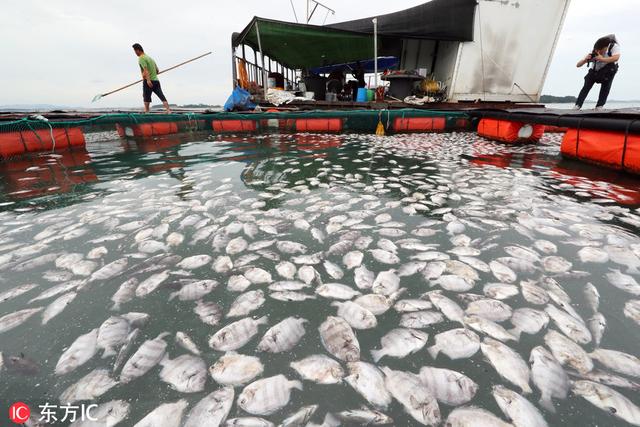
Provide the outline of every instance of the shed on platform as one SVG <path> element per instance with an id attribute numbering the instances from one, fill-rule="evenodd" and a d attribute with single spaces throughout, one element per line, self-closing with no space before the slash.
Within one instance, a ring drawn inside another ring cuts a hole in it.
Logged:
<path id="1" fill-rule="evenodd" d="M 267 73 L 274 70 L 282 73 L 289 82 L 296 82 L 301 69 L 311 69 L 359 61 L 370 61 L 374 56 L 396 58 L 400 69 L 424 69 L 446 85 L 446 94 L 449 101 L 538 102 L 562 26 L 571 0 L 433 0 L 418 6 L 393 13 L 322 26 L 279 21 L 256 17 L 239 33 L 234 33 L 232 39 L 234 86 L 237 82 L 236 58 L 245 58 L 249 79 L 263 85 Z M 374 53 L 373 18 L 377 18 L 378 50 Z"/>

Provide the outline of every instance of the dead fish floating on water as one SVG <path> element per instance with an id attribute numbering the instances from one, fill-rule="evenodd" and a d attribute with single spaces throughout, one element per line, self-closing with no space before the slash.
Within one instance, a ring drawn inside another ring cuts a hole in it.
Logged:
<path id="1" fill-rule="evenodd" d="M 640 425 L 640 408 L 625 396 L 609 387 L 590 381 L 576 381 L 572 386 L 572 391 L 577 395 L 582 397 L 590 403 L 617 418 L 619 418 L 633 425 Z"/>
<path id="2" fill-rule="evenodd" d="M 209 372 L 214 381 L 222 385 L 233 386 L 237 386 L 245 384 L 251 381 L 258 376 L 262 374 L 264 367 L 259 358 L 240 354 L 233 352 L 228 352 L 217 360 L 213 365 L 209 367 Z"/>
<path id="3" fill-rule="evenodd" d="M 318 384 L 335 384 L 341 382 L 345 374 L 339 362 L 325 355 L 312 355 L 298 361 L 291 362 L 290 366 L 305 380 L 312 381 Z"/>
<path id="4" fill-rule="evenodd" d="M 181 424 L 184 412 L 188 405 L 187 399 L 182 399 L 172 403 L 165 403 L 160 405 L 149 413 L 134 425 L 134 427 L 154 427 L 160 425 L 168 427 L 179 427 Z"/>
<path id="5" fill-rule="evenodd" d="M 98 329 L 93 329 L 87 333 L 78 337 L 66 350 L 60 357 L 57 363 L 54 371 L 56 375 L 63 375 L 71 372 L 91 359 L 96 353 L 98 349 L 97 345 Z"/>
<path id="6" fill-rule="evenodd" d="M 172 359 L 165 358 L 158 363 L 163 367 L 160 373 L 161 380 L 170 384 L 172 388 L 179 392 L 186 393 L 196 393 L 204 390 L 207 377 L 207 368 L 204 362 L 200 357 L 188 354 L 185 354 Z"/>
<path id="7" fill-rule="evenodd" d="M 494 398 L 499 407 L 508 418 L 512 420 L 515 426 L 547 427 L 548 425 L 543 416 L 534 405 L 521 395 L 501 385 L 493 386 L 492 393 Z"/>
<path id="8" fill-rule="evenodd" d="M 269 415 L 279 410 L 287 405 L 289 401 L 292 389 L 303 390 L 302 383 L 295 380 L 289 380 L 282 375 L 277 375 L 272 377 L 262 379 L 254 382 L 245 387 L 238 397 L 237 403 L 240 408 L 249 413 L 257 415 Z"/>
<path id="9" fill-rule="evenodd" d="M 321 325 L 319 329 L 322 343 L 326 350 L 338 359 L 348 362 L 353 362 L 360 359 L 360 347 L 356 335 L 346 321 L 339 317 L 328 317 Z"/>
<path id="10" fill-rule="evenodd" d="M 234 322 L 224 327 L 215 333 L 209 340 L 209 346 L 215 350 L 220 351 L 233 351 L 242 347 L 250 341 L 258 332 L 258 326 L 268 324 L 268 319 L 266 316 L 258 319 L 248 318 L 244 318 Z"/>
<path id="11" fill-rule="evenodd" d="M 219 426 L 223 424 L 231 409 L 235 396 L 233 388 L 229 387 L 224 387 L 209 394 L 196 403 L 188 413 L 185 418 L 184 427 L 194 427 Z"/>
<path id="12" fill-rule="evenodd" d="M 570 181 L 544 166 L 503 168 L 472 162 L 486 153 L 506 158 L 557 149 L 550 138 L 536 146 L 500 146 L 481 139 L 472 143 L 447 133 L 376 138 L 342 135 L 340 146 L 320 147 L 324 137 L 306 145 L 296 140 L 295 156 L 264 146 L 249 155 L 243 182 L 218 175 L 242 164 L 235 160 L 207 161 L 207 152 L 186 162 L 180 184 L 169 174 L 154 174 L 152 187 L 147 179 L 117 179 L 118 192 L 83 195 L 78 203 L 51 210 L 5 206 L 0 213 L 0 270 L 14 276 L 2 276 L 0 332 L 28 337 L 39 331 L 41 318 L 48 335 L 65 325 L 53 357 L 38 347 L 27 347 L 37 360 L 4 354 L 0 367 L 11 382 L 15 373 L 43 376 L 52 359 L 65 401 L 97 401 L 100 425 L 185 425 L 292 426 L 385 425 L 413 423 L 452 426 L 543 426 L 557 418 L 573 423 L 576 399 L 587 399 L 610 421 L 637 423 L 639 360 L 632 347 L 616 348 L 612 334 L 622 325 L 630 331 L 640 325 L 638 272 L 640 268 L 640 210 L 607 199 L 621 189 L 611 183 L 573 177 Z M 157 393 L 145 416 L 134 403 L 120 400 L 128 383 L 144 376 L 144 381 L 176 393 L 198 394 L 194 399 L 162 402 L 166 395 Z M 486 389 L 487 371 L 504 384 L 493 384 L 492 394 L 504 416 L 487 411 L 477 393 Z M 328 407 L 312 397 L 315 389 L 341 397 Z M 289 147 L 287 135 L 268 136 L 281 148 Z M 215 152 L 230 148 L 219 137 Z M 352 405 L 354 396 L 367 406 Z M 443 368 L 453 359 L 456 369 Z"/>
<path id="13" fill-rule="evenodd" d="M 402 404 L 406 412 L 410 414 L 415 420 L 424 425 L 438 425 L 441 420 L 441 415 L 439 406 L 433 393 L 425 386 L 417 375 L 401 371 L 397 371 L 385 367 L 381 368 L 385 376 L 385 386 L 396 400 Z"/>
<path id="14" fill-rule="evenodd" d="M 384 374 L 375 366 L 368 363 L 359 361 L 360 362 L 349 363 L 348 366 L 350 375 L 344 377 L 344 381 L 348 384 L 365 399 L 371 404 L 380 409 L 386 409 L 391 404 L 392 398 L 384 383 Z"/>
<path id="15" fill-rule="evenodd" d="M 127 361 L 123 367 L 119 378 L 121 383 L 127 383 L 145 374 L 152 368 L 158 364 L 165 356 L 167 344 L 164 338 L 170 334 L 167 332 L 159 334 L 155 339 L 145 341 L 131 357 Z"/>
<path id="16" fill-rule="evenodd" d="M 60 402 L 64 404 L 69 404 L 85 400 L 95 400 L 115 386 L 118 385 L 118 381 L 112 378 L 109 371 L 105 369 L 96 369 L 86 375 L 63 391 L 59 398 Z"/>

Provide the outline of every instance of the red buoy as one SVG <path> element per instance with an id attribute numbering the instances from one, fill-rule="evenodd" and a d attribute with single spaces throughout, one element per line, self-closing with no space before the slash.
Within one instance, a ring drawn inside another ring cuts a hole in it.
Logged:
<path id="1" fill-rule="evenodd" d="M 74 128 L 61 128 L 30 130 L 26 130 L 13 132 L 0 133 L 0 157 L 4 158 L 29 152 L 50 151 L 54 150 L 59 151 L 68 149 L 74 147 L 80 147 L 85 145 L 85 139 L 82 130 L 78 127 Z"/>
<path id="2" fill-rule="evenodd" d="M 545 130 L 545 126 L 537 124 L 528 124 L 520 122 L 486 118 L 482 118 L 479 122 L 477 131 L 478 135 L 491 140 L 509 143 L 515 143 L 536 142 L 540 140 Z"/>

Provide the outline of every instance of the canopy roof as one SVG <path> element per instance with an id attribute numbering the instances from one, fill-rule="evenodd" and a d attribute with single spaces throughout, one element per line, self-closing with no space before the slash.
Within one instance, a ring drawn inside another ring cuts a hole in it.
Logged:
<path id="1" fill-rule="evenodd" d="M 378 34 L 382 36 L 438 40 L 459 41 L 473 41 L 474 16 L 477 0 L 433 0 L 427 3 L 404 10 L 384 15 L 378 16 Z M 352 31 L 372 33 L 373 29 L 372 19 L 377 17 L 370 17 L 328 25 L 332 28 Z"/>
<path id="2" fill-rule="evenodd" d="M 373 56 L 374 45 L 372 17 L 325 26 L 308 25 L 254 17 L 247 27 L 240 33 L 233 33 L 232 42 L 234 47 L 245 44 L 259 51 L 258 32 L 263 53 L 269 57 L 290 68 L 309 68 L 340 64 L 369 59 Z M 377 17 L 379 39 L 378 56 L 402 56 L 402 39 L 409 38 L 456 41 L 473 41 L 473 29 L 476 0 L 432 0 L 432 1 L 409 9 Z"/>
<path id="3" fill-rule="evenodd" d="M 331 28 L 324 26 L 307 25 L 266 19 L 255 17 L 241 34 L 234 34 L 232 45 L 236 46 L 242 43 L 251 46 L 254 50 L 258 51 L 258 30 L 263 53 L 273 59 L 290 68 L 305 68 L 351 62 L 372 57 L 374 49 L 374 40 L 369 34 Z"/>

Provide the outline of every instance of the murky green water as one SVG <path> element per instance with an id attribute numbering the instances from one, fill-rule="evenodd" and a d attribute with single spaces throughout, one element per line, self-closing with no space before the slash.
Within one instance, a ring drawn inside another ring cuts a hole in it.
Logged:
<path id="1" fill-rule="evenodd" d="M 55 259 L 26 269 L 21 263 L 51 254 L 80 253 L 84 256 L 101 245 L 108 252 L 95 260 L 95 269 L 123 257 L 129 259 L 126 273 L 86 285 L 66 308 L 43 327 L 40 313 L 0 336 L 0 350 L 6 356 L 23 354 L 37 363 L 39 372 L 27 376 L 6 365 L 0 376 L 0 399 L 3 409 L 15 401 L 25 401 L 33 408 L 46 402 L 57 404 L 61 392 L 95 368 L 111 368 L 115 358 L 101 358 L 101 352 L 69 374 L 58 376 L 52 373 L 61 354 L 77 337 L 101 325 L 111 314 L 111 295 L 131 276 L 141 281 L 166 268 L 173 274 L 152 294 L 123 303 L 121 312 L 144 312 L 152 316 L 133 348 L 167 330 L 169 358 L 188 353 L 172 339 L 176 331 L 186 332 L 198 346 L 208 367 L 223 354 L 208 347 L 209 336 L 234 319 L 224 319 L 216 327 L 206 325 L 193 313 L 194 301 L 167 300 L 187 280 L 216 279 L 219 287 L 202 299 L 217 302 L 226 312 L 238 294 L 225 288 L 230 275 L 243 273 L 244 267 L 227 274 L 214 273 L 210 264 L 186 273 L 175 266 L 176 260 L 157 271 L 140 273 L 167 252 L 182 257 L 206 254 L 216 258 L 225 254 L 226 239 L 235 222 L 257 224 L 260 228 L 253 238 L 241 230 L 227 238 L 243 237 L 249 243 L 261 240 L 295 241 L 307 246 L 306 254 L 319 253 L 345 270 L 344 279 L 331 279 L 322 264 L 314 265 L 323 283 L 339 282 L 355 288 L 353 273 L 342 264 L 342 254 L 326 254 L 333 244 L 366 236 L 374 239 L 364 252 L 364 265 L 375 273 L 406 265 L 419 251 L 402 248 L 414 239 L 446 254 L 461 243 L 482 250 L 478 258 L 486 263 L 507 255 L 503 247 L 517 245 L 532 249 L 535 240 L 544 239 L 557 244 L 557 255 L 572 263 L 568 271 L 555 274 L 536 262 L 534 271 L 516 271 L 518 282 L 553 277 L 571 299 L 571 306 L 584 321 L 593 314 L 585 302 L 583 287 L 589 281 L 600 291 L 600 311 L 608 321 L 600 347 L 640 356 L 640 325 L 622 312 L 627 302 L 640 297 L 612 286 L 604 276 L 614 268 L 626 272 L 630 267 L 610 259 L 604 263 L 582 262 L 577 252 L 585 246 L 625 248 L 636 280 L 633 263 L 640 265 L 640 212 L 640 180 L 559 159 L 559 137 L 547 135 L 539 146 L 512 147 L 491 143 L 466 133 L 385 137 L 350 135 L 277 135 L 253 137 L 221 137 L 209 140 L 203 135 L 136 141 L 113 140 L 91 144 L 88 151 L 36 157 L 0 164 L 0 292 L 31 282 L 39 287 L 0 304 L 0 316 L 30 307 L 45 307 L 57 297 L 29 303 L 30 299 L 61 282 L 87 279 L 55 265 Z M 272 300 L 266 285 L 253 285 L 247 290 L 264 289 L 267 301 L 250 315 L 269 317 L 269 322 L 239 353 L 258 356 L 265 367 L 262 377 L 284 374 L 288 379 L 301 379 L 288 363 L 313 354 L 326 354 L 317 327 L 337 310 L 322 296 L 301 303 Z M 471 402 L 506 420 L 490 393 L 492 385 L 503 384 L 519 393 L 519 388 L 501 378 L 479 350 L 472 358 L 452 361 L 442 354 L 434 361 L 424 349 L 402 359 L 384 358 L 377 365 L 415 373 L 427 365 L 463 372 L 480 386 Z M 159 404 L 186 398 L 191 406 L 219 387 L 209 376 L 203 393 L 179 394 L 159 378 L 159 365 L 131 383 L 117 385 L 97 399 L 97 403 L 121 398 L 131 403 L 131 415 L 120 425 L 133 425 Z M 293 390 L 288 406 L 265 418 L 277 423 L 304 405 L 319 404 L 312 421 L 321 424 L 326 413 L 371 406 L 347 384 L 321 385 L 304 380 L 304 391 Z M 566 400 L 556 400 L 557 414 L 538 407 L 550 425 L 627 425 L 623 421 L 570 393 Z M 306 334 L 293 351 L 282 354 L 255 353 L 256 345 L 267 329 L 290 315 L 307 318 Z M 392 308 L 377 318 L 377 328 L 356 331 L 363 361 L 372 362 L 370 350 L 380 348 L 380 338 L 398 325 L 401 315 Z M 139 251 L 145 229 L 153 229 L 168 222 L 168 232 L 183 234 L 184 242 L 152 254 Z M 414 298 L 439 287 L 419 273 L 401 278 L 402 299 Z M 274 244 L 248 264 L 269 271 L 275 281 L 280 281 L 274 265 L 292 256 L 279 252 Z M 395 243 L 400 264 L 383 265 L 368 253 L 383 237 Z M 527 361 L 532 348 L 543 344 L 547 327 L 535 335 L 522 334 L 520 341 L 506 343 Z M 399 425 L 418 425 L 395 400 L 385 412 Z M 499 281 L 489 272 L 479 271 L 471 293 L 481 295 L 485 284 Z M 430 347 L 436 334 L 460 326 L 447 320 L 427 328 Z M 303 218 L 324 234 L 323 243 L 292 223 Z M 502 301 L 513 308 L 535 307 L 520 294 Z M 639 406 L 638 390 L 615 388 Z M 373 220 L 383 212 L 391 215 L 393 228 Z M 217 225 L 197 243 L 192 240 L 200 228 Z M 411 233 L 424 226 L 434 230 L 434 236 L 421 237 Z M 562 237 L 541 232 L 536 224 L 562 231 Z M 458 220 L 465 228 L 454 235 L 446 225 Z M 234 403 L 228 418 L 248 416 Z M 465 304 L 454 291 L 442 292 L 464 308 Z M 534 385 L 529 400 L 536 405 L 541 393 Z M 443 421 L 453 408 L 440 404 Z M 235 263 L 250 251 L 230 256 Z M 582 346 L 589 352 L 595 348 L 591 342 Z M 397 229 L 390 238 L 382 230 Z M 313 287 L 300 291 L 314 296 Z M 181 224 L 190 214 L 194 220 Z M 552 320 L 548 329 L 557 329 Z"/>

